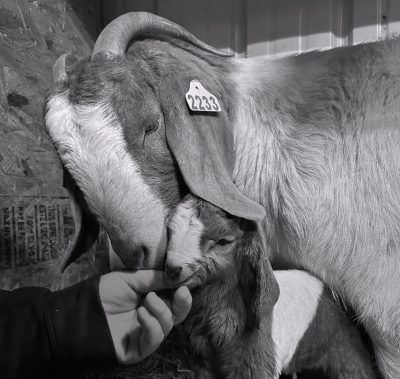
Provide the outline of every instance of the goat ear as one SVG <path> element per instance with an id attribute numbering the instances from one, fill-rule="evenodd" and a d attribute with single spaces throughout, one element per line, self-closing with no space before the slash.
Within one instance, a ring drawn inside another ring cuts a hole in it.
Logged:
<path id="1" fill-rule="evenodd" d="M 66 252 L 63 256 L 61 262 L 61 272 L 63 272 L 68 266 L 91 248 L 97 239 L 100 229 L 99 224 L 89 210 L 82 193 L 72 177 L 66 169 L 64 169 L 64 174 L 63 185 L 67 190 L 71 201 L 73 217 L 75 222 L 75 227 L 78 231 L 75 236 L 72 242 L 68 247 Z"/>
<path id="2" fill-rule="evenodd" d="M 244 303 L 246 311 L 246 329 L 252 329 L 260 325 L 263 315 L 271 313 L 276 302 L 279 296 L 279 286 L 276 280 L 270 263 L 268 259 L 268 255 L 263 246 L 261 239 L 257 237 L 250 236 L 245 238 L 245 242 L 238 250 L 239 257 L 238 274 L 239 291 Z"/>
<path id="3" fill-rule="evenodd" d="M 160 95 L 165 121 L 167 142 L 177 162 L 186 184 L 191 192 L 201 198 L 221 208 L 230 214 L 253 221 L 261 221 L 265 215 L 265 209 L 259 204 L 245 197 L 233 183 L 232 174 L 235 159 L 233 147 L 233 133 L 226 109 L 213 113 L 197 113 L 190 111 L 185 100 L 185 95 L 193 78 L 186 74 L 179 73 L 175 79 L 163 78 L 163 84 Z M 201 80 L 203 86 L 217 97 L 222 91 L 210 78 Z M 221 107 L 224 107 L 224 99 L 220 98 Z"/>

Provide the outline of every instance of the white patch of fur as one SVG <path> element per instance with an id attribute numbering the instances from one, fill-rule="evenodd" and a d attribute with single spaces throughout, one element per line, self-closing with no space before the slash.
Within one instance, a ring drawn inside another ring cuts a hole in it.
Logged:
<path id="1" fill-rule="evenodd" d="M 387 341 L 382 335 L 373 331 L 369 331 L 374 343 L 375 355 L 383 377 L 389 379 L 393 379 L 398 378 L 398 374 L 400 371 L 400 362 L 399 357 L 400 353 L 399 349 L 395 347 L 391 341 Z"/>
<path id="2" fill-rule="evenodd" d="M 303 271 L 293 270 L 286 270 L 284 271 L 274 271 L 275 276 L 280 288 L 280 295 L 273 311 L 272 332 L 272 336 L 275 346 L 276 359 L 277 369 L 280 374 L 287 367 L 296 351 L 298 344 L 315 316 L 318 306 L 319 300 L 323 292 L 323 283 L 311 275 Z"/>
<path id="3" fill-rule="evenodd" d="M 164 221 L 167 214 L 167 210 L 160 199 L 153 194 L 150 187 L 144 182 L 137 165 L 127 151 L 126 143 L 121 127 L 106 104 L 86 105 L 73 105 L 69 103 L 66 93 L 55 96 L 49 100 L 46 118 L 46 125 L 62 161 L 72 174 L 81 188 L 90 207 L 97 216 L 109 234 L 122 241 L 128 246 L 142 244 L 150 249 L 150 260 L 145 263 L 150 267 L 155 262 L 164 229 Z"/>
<path id="4" fill-rule="evenodd" d="M 170 233 L 168 245 L 167 260 L 167 264 L 170 263 L 175 266 L 183 266 L 183 278 L 190 276 L 191 272 L 187 267 L 188 264 L 193 264 L 202 257 L 200 246 L 200 240 L 204 230 L 204 226 L 200 220 L 195 216 L 191 201 L 180 203 L 168 224 Z"/>

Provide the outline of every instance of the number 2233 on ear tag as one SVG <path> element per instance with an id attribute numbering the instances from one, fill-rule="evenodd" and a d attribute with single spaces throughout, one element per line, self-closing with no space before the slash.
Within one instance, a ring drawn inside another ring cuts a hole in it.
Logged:
<path id="1" fill-rule="evenodd" d="M 186 94 L 185 97 L 188 105 L 191 110 L 197 112 L 220 112 L 221 108 L 217 98 L 205 89 L 201 83 L 197 80 L 191 80 L 189 90 Z"/>

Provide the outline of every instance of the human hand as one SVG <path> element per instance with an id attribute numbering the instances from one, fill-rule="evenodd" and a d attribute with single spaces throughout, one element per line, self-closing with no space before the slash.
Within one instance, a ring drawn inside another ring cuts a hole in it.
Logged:
<path id="1" fill-rule="evenodd" d="M 135 363 L 147 357 L 155 351 L 169 333 L 174 325 L 184 320 L 190 311 L 192 299 L 188 287 L 180 287 L 174 293 L 172 301 L 168 304 L 152 291 L 168 288 L 164 280 L 164 275 L 162 271 L 150 270 L 141 270 L 136 272 L 116 271 L 103 275 L 100 279 L 99 288 L 100 298 L 104 309 L 119 362 L 125 364 Z"/>

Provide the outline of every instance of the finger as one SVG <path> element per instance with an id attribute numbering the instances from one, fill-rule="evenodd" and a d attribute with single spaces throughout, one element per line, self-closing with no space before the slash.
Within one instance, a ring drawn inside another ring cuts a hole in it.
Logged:
<path id="1" fill-rule="evenodd" d="M 163 271 L 157 270 L 141 270 L 133 272 L 125 271 L 119 273 L 123 275 L 125 281 L 131 288 L 137 292 L 144 293 L 148 293 L 146 292 L 161 290 L 169 287 L 164 279 L 164 275 Z"/>
<path id="2" fill-rule="evenodd" d="M 177 324 L 183 321 L 187 316 L 191 308 L 192 302 L 192 297 L 189 290 L 186 286 L 182 286 L 175 291 L 171 305 L 171 309 L 173 314 L 174 319 L 174 323 Z"/>
<path id="3" fill-rule="evenodd" d="M 144 306 L 158 321 L 162 328 L 164 336 L 167 336 L 170 332 L 174 324 L 173 316 L 170 310 L 164 301 L 157 296 L 153 291 L 147 294 L 144 302 Z"/>
<path id="4" fill-rule="evenodd" d="M 137 313 L 137 317 L 138 321 L 141 326 L 141 331 L 137 347 L 138 355 L 140 360 L 145 358 L 157 350 L 160 345 L 164 339 L 164 335 L 161 327 L 159 323 L 155 317 L 150 314 L 148 310 L 144 307 L 140 307 Z M 133 350 L 136 347 L 132 347 Z"/>

